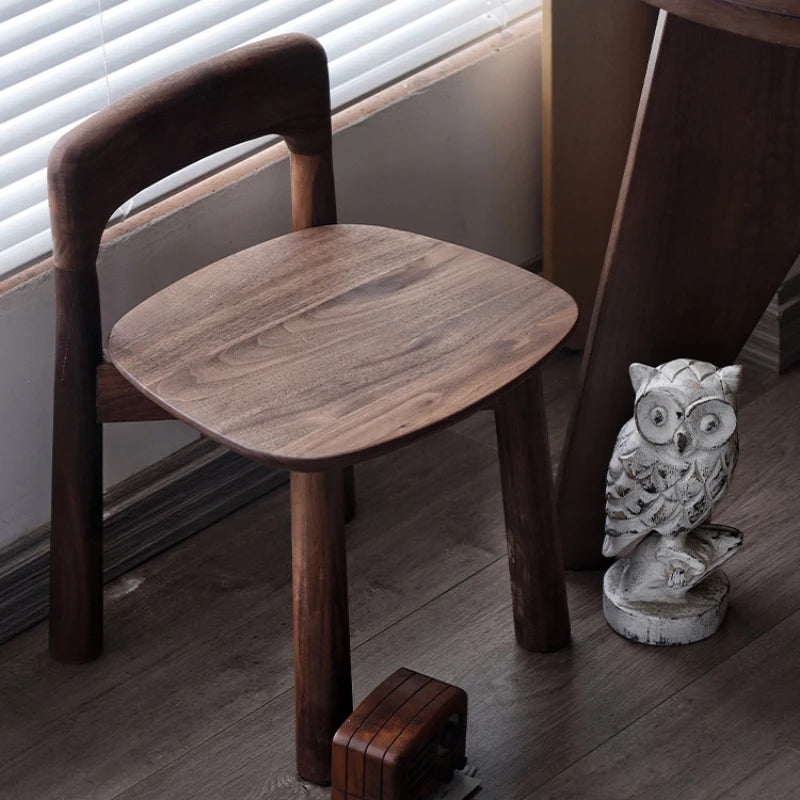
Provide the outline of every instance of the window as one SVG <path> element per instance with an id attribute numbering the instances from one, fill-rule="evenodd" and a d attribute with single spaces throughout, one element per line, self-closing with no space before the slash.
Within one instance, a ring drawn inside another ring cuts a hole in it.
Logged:
<path id="1" fill-rule="evenodd" d="M 494 32 L 539 6 L 539 0 L 252 0 L 5 0 L 0 11 L 0 274 L 7 273 L 41 258 L 51 250 L 45 172 L 48 151 L 63 133 L 110 102 L 151 81 L 210 56 L 268 36 L 295 31 L 319 38 L 329 56 L 333 107 L 336 111 L 410 72 L 486 34 Z M 178 172 L 131 200 L 118 214 L 126 214 L 264 145 L 264 139 L 239 145 Z"/>

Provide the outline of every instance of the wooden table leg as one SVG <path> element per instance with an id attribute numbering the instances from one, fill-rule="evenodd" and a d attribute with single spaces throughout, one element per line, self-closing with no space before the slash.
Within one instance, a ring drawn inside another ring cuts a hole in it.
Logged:
<path id="1" fill-rule="evenodd" d="M 355 517 L 356 511 L 356 495 L 354 469 L 353 465 L 343 469 L 343 492 L 344 518 L 345 522 L 349 522 Z"/>
<path id="2" fill-rule="evenodd" d="M 572 426 L 562 455 L 557 499 L 565 562 L 568 568 L 603 566 L 600 550 L 604 534 L 605 474 L 617 431 L 632 412 L 633 393 L 627 378 L 628 364 L 634 361 L 655 365 L 680 356 L 706 360 L 721 366 L 733 362 L 800 250 L 800 51 L 709 28 L 661 12 L 592 320 Z"/>
<path id="3" fill-rule="evenodd" d="M 540 375 L 537 370 L 526 380 L 505 393 L 496 401 L 495 414 L 509 559 L 515 632 L 517 640 L 525 649 L 542 652 L 559 649 L 570 640 L 570 627 L 566 594 L 552 488 L 552 471 Z"/>
<path id="4" fill-rule="evenodd" d="M 341 470 L 332 470 L 326 473 L 291 473 L 291 498 L 296 708 L 296 759 L 298 772 L 303 779 L 322 785 L 330 782 L 331 746 L 333 735 L 352 710 L 349 628 L 343 502 L 343 475 Z"/>

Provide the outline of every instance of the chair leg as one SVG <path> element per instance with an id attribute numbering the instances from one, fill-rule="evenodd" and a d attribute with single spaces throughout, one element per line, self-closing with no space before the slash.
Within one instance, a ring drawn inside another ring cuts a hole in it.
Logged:
<path id="1" fill-rule="evenodd" d="M 325 473 L 291 473 L 291 493 L 296 712 L 296 760 L 298 772 L 303 779 L 322 785 L 330 783 L 331 746 L 334 733 L 352 711 L 349 628 L 343 502 L 343 470 L 331 470 Z"/>
<path id="2" fill-rule="evenodd" d="M 551 464 L 540 375 L 537 370 L 527 379 L 503 394 L 495 405 L 495 414 L 510 569 L 514 622 L 517 641 L 526 649 L 541 652 L 559 649 L 570 640 L 570 627 L 561 553 L 554 503 Z"/>
<path id="3" fill-rule="evenodd" d="M 102 647 L 103 608 L 102 599 L 102 427 L 96 420 L 96 367 L 100 357 L 99 328 L 91 323 L 97 316 L 96 284 L 79 273 L 55 269 L 55 279 L 58 308 L 57 325 L 52 476 L 52 503 L 50 549 L 50 650 L 53 657 L 64 662 L 83 662 L 99 657 Z"/>
<path id="4" fill-rule="evenodd" d="M 343 479 L 344 483 L 343 488 L 344 518 L 344 522 L 349 522 L 355 517 L 356 511 L 355 479 L 353 466 L 348 466 L 343 471 Z"/>

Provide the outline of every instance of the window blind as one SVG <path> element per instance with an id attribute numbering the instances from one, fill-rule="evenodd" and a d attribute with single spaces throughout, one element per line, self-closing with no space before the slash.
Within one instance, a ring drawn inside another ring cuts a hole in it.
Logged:
<path id="1" fill-rule="evenodd" d="M 301 32 L 317 37 L 328 52 L 333 109 L 339 109 L 439 57 L 512 22 L 541 5 L 538 0 L 230 0 L 6 0 L 0 7 L 0 275 L 43 257 L 51 248 L 46 190 L 46 162 L 51 147 L 62 134 L 109 103 L 155 79 L 229 49 L 280 33 Z M 239 145 L 181 170 L 132 199 L 118 214 L 140 207 L 266 144 L 266 138 Z"/>

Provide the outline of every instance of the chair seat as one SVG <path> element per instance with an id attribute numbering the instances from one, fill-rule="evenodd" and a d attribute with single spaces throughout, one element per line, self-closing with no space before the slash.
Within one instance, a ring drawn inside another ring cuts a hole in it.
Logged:
<path id="1" fill-rule="evenodd" d="M 521 268 L 462 247 L 410 233 L 365 225 L 337 225 L 305 229 L 249 248 L 187 276 L 146 300 L 116 323 L 109 340 L 109 356 L 121 373 L 153 401 L 214 439 L 251 458 L 299 471 L 317 471 L 360 461 L 461 415 L 531 370 L 569 333 L 577 318 L 576 305 L 565 292 Z"/>

